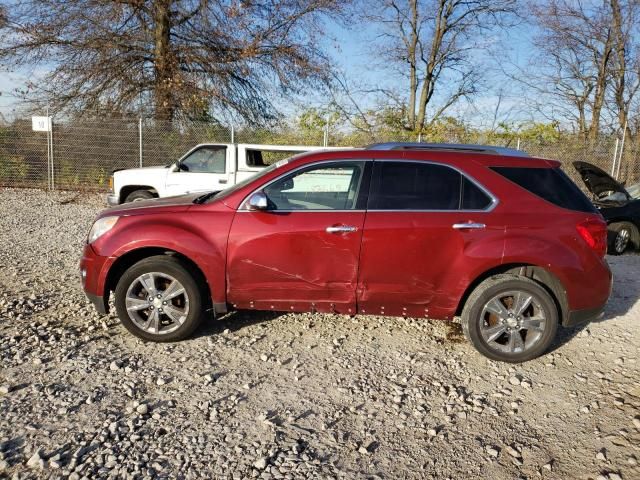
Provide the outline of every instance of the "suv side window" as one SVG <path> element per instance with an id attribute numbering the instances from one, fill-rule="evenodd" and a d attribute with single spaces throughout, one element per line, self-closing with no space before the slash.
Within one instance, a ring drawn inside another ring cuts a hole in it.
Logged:
<path id="1" fill-rule="evenodd" d="M 269 209 L 274 210 L 349 210 L 355 208 L 360 184 L 364 169 L 364 162 L 352 162 L 329 165 L 317 165 L 298 171 L 279 179 L 262 189 L 269 201 Z"/>
<path id="2" fill-rule="evenodd" d="M 226 173 L 226 147 L 220 146 L 210 146 L 208 147 L 203 147 L 195 151 L 185 158 L 180 164 L 180 170 L 192 173 Z"/>
<path id="3" fill-rule="evenodd" d="M 483 210 L 488 208 L 491 204 L 492 200 L 488 195 L 469 179 L 463 175 L 461 175 L 462 186 L 461 184 L 462 191 L 461 194 L 461 210 Z"/>
<path id="4" fill-rule="evenodd" d="M 512 182 L 539 197 L 560 207 L 576 211 L 591 213 L 597 213 L 596 209 L 586 196 L 560 168 L 516 167 L 492 167 L 490 168 Z"/>
<path id="5" fill-rule="evenodd" d="M 369 197 L 368 210 L 481 210 L 487 208 L 491 203 L 491 198 L 476 185 L 455 169 L 442 165 L 429 163 L 405 161 L 375 161 Z"/>

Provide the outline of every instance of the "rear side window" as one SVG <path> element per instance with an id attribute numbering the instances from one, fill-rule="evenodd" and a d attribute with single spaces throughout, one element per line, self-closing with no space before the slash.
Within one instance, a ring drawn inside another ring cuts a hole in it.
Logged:
<path id="1" fill-rule="evenodd" d="M 590 201 L 562 170 L 558 168 L 501 167 L 490 167 L 496 172 L 509 180 L 539 197 L 563 208 L 576 211 L 594 213 L 597 211 Z"/>
<path id="2" fill-rule="evenodd" d="M 491 198 L 476 185 L 456 170 L 443 165 L 415 162 L 391 161 L 375 161 L 369 196 L 368 210 L 458 210 L 462 209 L 479 210 L 487 208 L 491 203 Z"/>

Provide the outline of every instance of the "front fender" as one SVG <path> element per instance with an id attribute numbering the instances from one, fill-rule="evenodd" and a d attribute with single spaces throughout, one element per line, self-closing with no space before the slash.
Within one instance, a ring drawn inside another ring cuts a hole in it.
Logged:
<path id="1" fill-rule="evenodd" d="M 192 261 L 203 273 L 209 285 L 212 300 L 214 304 L 226 304 L 225 263 L 228 233 L 234 212 L 230 211 L 209 212 L 192 209 L 181 214 L 138 215 L 121 217 L 113 230 L 109 232 L 92 244 L 96 254 L 107 258 L 100 274 L 98 282 L 99 291 L 105 291 L 110 270 L 119 259 L 134 251 L 148 248 L 163 249 L 176 252 Z"/>

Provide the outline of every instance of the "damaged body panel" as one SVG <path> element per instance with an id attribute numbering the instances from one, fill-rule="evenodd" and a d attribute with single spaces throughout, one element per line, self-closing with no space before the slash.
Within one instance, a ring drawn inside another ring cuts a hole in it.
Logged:
<path id="1" fill-rule="evenodd" d="M 364 212 L 288 212 L 280 214 L 247 211 L 236 215 L 230 230 L 227 259 L 227 277 L 228 301 L 237 308 L 250 308 L 270 310 L 279 310 L 336 312 L 350 314 L 356 312 L 356 286 Z M 352 226 L 356 230 L 348 234 L 327 232 L 327 226 Z"/>

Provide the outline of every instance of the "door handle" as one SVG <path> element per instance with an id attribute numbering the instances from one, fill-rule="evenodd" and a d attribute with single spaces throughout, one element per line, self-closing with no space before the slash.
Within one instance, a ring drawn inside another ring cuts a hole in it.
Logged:
<path id="1" fill-rule="evenodd" d="M 472 229 L 482 229 L 486 228 L 486 225 L 482 223 L 467 222 L 465 223 L 457 223 L 452 225 L 452 228 L 457 230 Z"/>
<path id="2" fill-rule="evenodd" d="M 221 184 L 226 184 L 227 182 L 227 180 L 225 179 L 220 179 L 219 182 Z"/>
<path id="3" fill-rule="evenodd" d="M 353 226 L 330 226 L 326 228 L 326 232 L 329 233 L 349 233 L 357 231 L 357 227 Z"/>

